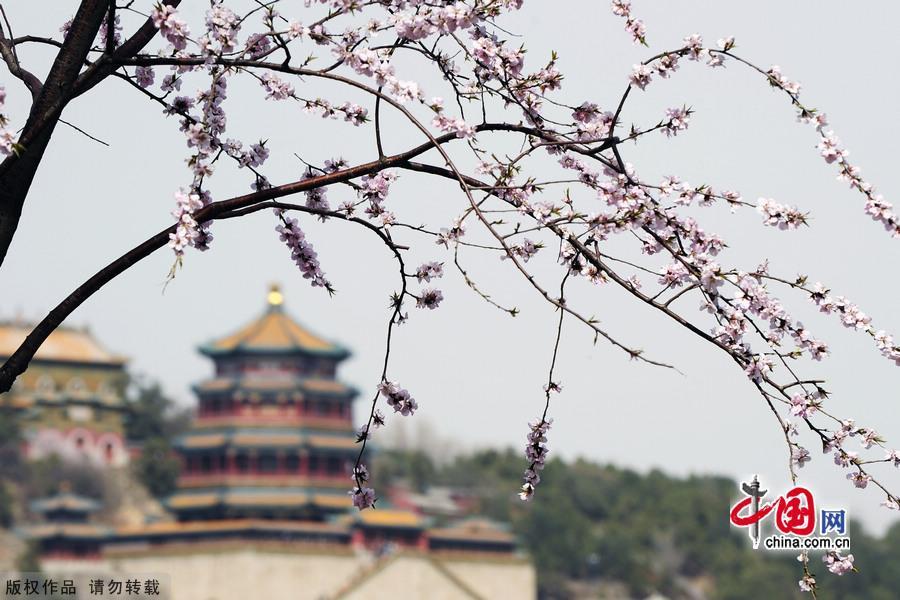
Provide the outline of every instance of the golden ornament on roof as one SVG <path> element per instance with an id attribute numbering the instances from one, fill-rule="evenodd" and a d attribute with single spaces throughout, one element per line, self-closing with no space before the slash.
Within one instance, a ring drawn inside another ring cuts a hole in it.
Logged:
<path id="1" fill-rule="evenodd" d="M 277 284 L 273 284 L 270 288 L 267 298 L 269 305 L 276 306 L 280 306 L 283 302 L 284 299 L 279 287 Z"/>

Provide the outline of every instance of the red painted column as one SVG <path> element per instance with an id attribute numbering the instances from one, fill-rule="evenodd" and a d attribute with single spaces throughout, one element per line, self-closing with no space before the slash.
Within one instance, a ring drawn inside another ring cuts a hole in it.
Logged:
<path id="1" fill-rule="evenodd" d="M 304 451 L 301 451 L 300 456 L 300 475 L 306 477 L 309 475 L 309 459 L 308 452 Z"/>
<path id="2" fill-rule="evenodd" d="M 356 548 L 360 548 L 364 547 L 365 543 L 365 539 L 364 532 L 358 528 L 353 530 L 351 537 L 351 545 Z"/>
<path id="3" fill-rule="evenodd" d="M 416 543 L 416 547 L 420 550 L 424 552 L 424 551 L 428 551 L 429 547 L 429 543 L 427 535 L 425 531 L 422 531 L 419 535 Z"/>

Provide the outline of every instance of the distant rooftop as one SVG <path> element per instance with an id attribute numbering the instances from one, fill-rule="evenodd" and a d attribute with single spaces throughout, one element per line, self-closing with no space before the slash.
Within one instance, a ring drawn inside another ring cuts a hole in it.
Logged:
<path id="1" fill-rule="evenodd" d="M 208 355 L 217 355 L 246 352 L 253 353 L 265 353 L 288 354 L 302 353 L 344 358 L 350 354 L 346 349 L 315 334 L 288 315 L 284 309 L 284 298 L 278 286 L 273 285 L 268 293 L 266 309 L 262 315 L 230 335 L 211 341 L 200 347 L 200 351 Z"/>
<path id="2" fill-rule="evenodd" d="M 88 330 L 62 326 L 51 333 L 35 354 L 34 360 L 88 364 L 123 365 L 127 360 L 123 357 L 112 353 L 102 346 Z M 33 325 L 19 321 L 0 321 L 0 359 L 5 359 L 13 354 L 32 330 Z"/>
<path id="3" fill-rule="evenodd" d="M 85 514 L 95 512 L 101 508 L 101 504 L 97 501 L 89 498 L 72 493 L 67 481 L 60 484 L 60 490 L 54 495 L 47 497 L 34 500 L 29 504 L 32 511 L 40 514 L 44 514 L 59 511 L 65 511 Z"/>

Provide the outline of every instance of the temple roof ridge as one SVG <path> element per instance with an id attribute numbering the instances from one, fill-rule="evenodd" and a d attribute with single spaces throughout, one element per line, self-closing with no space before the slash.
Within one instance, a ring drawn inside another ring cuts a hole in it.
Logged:
<path id="1" fill-rule="evenodd" d="M 33 358 L 37 361 L 43 361 L 120 366 L 125 364 L 127 359 L 108 350 L 95 338 L 87 327 L 78 327 L 63 325 L 54 330 L 41 345 Z M 0 357 L 10 357 L 34 328 L 34 324 L 18 320 L 5 321 L 0 319 Z"/>
<path id="2" fill-rule="evenodd" d="M 58 510 L 66 510 L 71 512 L 88 513 L 92 513 L 100 510 L 101 506 L 100 502 L 91 498 L 73 493 L 65 487 L 53 495 L 32 500 L 29 505 L 30 509 L 34 512 L 40 514 Z"/>
<path id="3" fill-rule="evenodd" d="M 345 348 L 318 335 L 290 316 L 284 308 L 283 295 L 277 285 L 273 285 L 268 293 L 266 308 L 262 315 L 231 334 L 208 342 L 198 347 L 201 353 L 212 356 L 240 353 L 308 354 L 332 357 L 340 360 L 349 356 L 350 352 Z"/>

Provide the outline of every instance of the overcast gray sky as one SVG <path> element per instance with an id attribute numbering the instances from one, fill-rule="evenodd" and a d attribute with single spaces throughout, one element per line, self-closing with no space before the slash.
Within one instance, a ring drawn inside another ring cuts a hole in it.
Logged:
<path id="1" fill-rule="evenodd" d="M 732 243 L 724 259 L 747 269 L 770 257 L 774 273 L 805 273 L 858 303 L 880 327 L 900 335 L 898 244 L 862 213 L 863 198 L 835 180 L 836 171 L 818 157 L 814 130 L 796 123 L 794 110 L 755 74 L 736 65 L 715 71 L 690 63 L 668 81 L 656 81 L 627 107 L 626 119 L 654 123 L 667 107 L 686 104 L 696 109 L 689 131 L 672 140 L 656 139 L 625 151 L 647 180 L 674 173 L 691 182 L 741 191 L 746 199 L 768 196 L 812 212 L 811 226 L 792 233 L 762 228 L 754 211 L 702 213 L 703 225 Z M 213 249 L 205 255 L 190 251 L 176 280 L 162 293 L 172 254 L 160 251 L 106 287 L 73 315 L 71 324 L 87 324 L 108 347 L 130 357 L 133 371 L 159 380 L 180 403 L 193 403 L 189 385 L 209 375 L 211 365 L 194 351 L 198 343 L 233 330 L 262 311 L 267 284 L 281 282 L 289 311 L 316 331 L 355 350 L 340 376 L 364 391 L 357 408 L 360 419 L 379 375 L 388 298 L 397 283 L 389 254 L 374 237 L 341 223 L 307 226 L 327 274 L 340 292 L 333 298 L 306 285 L 273 232 L 274 217 L 264 214 L 215 224 Z M 619 338 L 677 366 L 685 375 L 633 362 L 568 321 L 558 371 L 565 390 L 552 404 L 551 452 L 569 458 L 581 456 L 640 469 L 660 468 L 675 474 L 720 473 L 740 478 L 758 472 L 770 490 L 787 488 L 784 439 L 770 413 L 744 375 L 725 355 L 612 287 L 573 296 Z M 174 189 L 188 182 L 183 136 L 159 108 L 119 82 L 108 82 L 70 107 L 64 117 L 112 145 L 104 148 L 62 125 L 58 129 L 31 192 L 16 240 L 0 273 L 0 315 L 37 319 L 102 265 L 168 223 Z M 898 3 L 796 2 L 634 2 L 634 12 L 646 21 L 652 50 L 677 47 L 684 36 L 698 31 L 709 42 L 736 35 L 739 54 L 764 67 L 778 63 L 789 78 L 801 81 L 806 102 L 825 111 L 852 158 L 890 201 L 900 197 L 896 166 L 898 80 L 894 63 L 900 44 L 894 30 L 900 18 Z M 523 310 L 516 320 L 502 315 L 475 296 L 450 269 L 441 284 L 446 300 L 440 311 L 415 311 L 396 337 L 391 374 L 416 396 L 421 410 L 405 424 L 411 437 L 418 422 L 462 448 L 523 445 L 528 421 L 539 414 L 556 316 L 504 262 L 467 254 L 474 275 L 497 300 Z M 500 23 L 525 41 L 533 69 L 556 49 L 565 78 L 562 97 L 575 105 L 587 99 L 612 109 L 633 65 L 651 53 L 633 45 L 605 1 L 528 2 L 520 13 Z M 805 371 L 828 378 L 832 412 L 874 427 L 900 446 L 897 369 L 878 355 L 870 340 L 813 311 L 804 298 L 780 293 L 788 307 L 833 348 L 832 358 Z M 301 171 L 292 151 L 318 162 L 339 154 L 364 161 L 373 158 L 370 134 L 263 100 L 256 84 L 231 88 L 229 136 L 270 138 L 273 155 L 265 170 L 275 183 L 296 179 Z M 802 437 L 815 459 L 800 473 L 825 506 L 848 508 L 850 517 L 880 531 L 891 517 L 875 490 L 856 491 L 807 434 Z M 446 223 L 461 210 L 464 200 L 456 188 L 404 173 L 391 200 L 410 220 Z M 76 2 L 4 2 L 16 33 L 55 34 Z M 247 179 L 224 170 L 213 179 L 217 199 L 247 191 Z M 24 115 L 26 92 L 3 70 L 11 115 Z M 390 132 L 389 149 L 397 150 L 422 140 L 413 130 L 399 127 Z M 441 248 L 422 238 L 412 260 L 451 260 Z M 46 62 L 38 49 L 22 50 L 23 59 L 38 72 Z M 891 489 L 900 487 L 897 470 L 878 470 Z M 196 16 L 205 2 L 185 0 L 184 12 Z M 333 190 L 335 204 L 348 192 Z"/>

